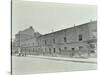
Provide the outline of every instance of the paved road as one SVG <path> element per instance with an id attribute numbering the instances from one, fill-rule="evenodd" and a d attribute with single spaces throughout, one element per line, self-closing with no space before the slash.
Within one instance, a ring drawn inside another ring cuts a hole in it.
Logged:
<path id="1" fill-rule="evenodd" d="M 58 72 L 62 72 L 73 71 L 88 70 L 93 70 L 97 68 L 96 65 L 97 64 L 87 63 L 80 63 L 76 62 L 62 61 L 51 60 L 38 58 L 34 57 L 17 57 L 13 56 L 12 59 L 12 69 L 13 75 L 24 75 L 38 73 L 45 73 Z"/>

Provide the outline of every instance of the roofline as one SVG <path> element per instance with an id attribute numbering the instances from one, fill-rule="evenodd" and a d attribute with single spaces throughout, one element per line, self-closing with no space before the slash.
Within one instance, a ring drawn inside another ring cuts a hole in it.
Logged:
<path id="1" fill-rule="evenodd" d="M 39 36 L 40 37 L 48 35 L 55 33 L 62 31 L 69 29 L 74 28 L 74 25 L 73 27 L 68 27 L 70 28 L 63 29 L 56 31 L 49 33 Z M 97 22 L 97 20 L 93 21 L 87 22 L 86 23 L 80 24 L 76 26 L 75 27 L 77 27 L 88 24 L 93 22 Z"/>

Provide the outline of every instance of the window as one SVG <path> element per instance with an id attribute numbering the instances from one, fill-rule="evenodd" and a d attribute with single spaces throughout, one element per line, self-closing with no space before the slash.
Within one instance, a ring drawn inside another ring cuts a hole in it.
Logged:
<path id="1" fill-rule="evenodd" d="M 73 57 L 75 53 L 75 48 L 72 48 L 71 56 Z"/>
<path id="2" fill-rule="evenodd" d="M 72 51 L 76 50 L 74 49 L 76 48 L 72 48 Z"/>
<path id="3" fill-rule="evenodd" d="M 40 48 L 37 49 L 40 50 Z"/>
<path id="4" fill-rule="evenodd" d="M 45 51 L 44 50 L 45 54 L 47 51 L 46 47 L 45 49 L 44 47 Z"/>
<path id="5" fill-rule="evenodd" d="M 80 45 L 79 50 L 82 50 L 83 47 L 81 46 Z"/>
<path id="6" fill-rule="evenodd" d="M 65 36 L 64 38 L 64 42 L 67 42 L 67 40 Z"/>
<path id="7" fill-rule="evenodd" d="M 96 52 L 92 50 L 91 53 L 95 53 Z"/>
<path id="8" fill-rule="evenodd" d="M 79 49 L 80 49 L 84 47 L 80 46 Z"/>
<path id="9" fill-rule="evenodd" d="M 45 50 L 46 52 L 46 47 Z"/>
<path id="10" fill-rule="evenodd" d="M 61 48 L 58 49 L 61 50 Z"/>
<path id="11" fill-rule="evenodd" d="M 45 39 L 45 44 L 46 46 L 47 42 Z"/>
<path id="12" fill-rule="evenodd" d="M 54 49 L 54 54 L 55 52 L 55 47 Z"/>
<path id="13" fill-rule="evenodd" d="M 33 45 L 34 47 L 34 43 L 33 41 Z"/>
<path id="14" fill-rule="evenodd" d="M 67 47 L 64 47 L 64 50 L 67 50 Z"/>
<path id="15" fill-rule="evenodd" d="M 79 35 L 79 41 L 82 41 L 82 35 Z"/>
<path id="16" fill-rule="evenodd" d="M 61 48 L 59 48 L 59 52 L 61 55 Z"/>
<path id="17" fill-rule="evenodd" d="M 55 44 L 55 39 L 53 39 L 53 43 Z"/>
<path id="18" fill-rule="evenodd" d="M 34 49 L 33 47 L 33 51 L 34 53 Z"/>
<path id="19" fill-rule="evenodd" d="M 51 48 L 49 48 L 49 53 L 51 53 Z"/>

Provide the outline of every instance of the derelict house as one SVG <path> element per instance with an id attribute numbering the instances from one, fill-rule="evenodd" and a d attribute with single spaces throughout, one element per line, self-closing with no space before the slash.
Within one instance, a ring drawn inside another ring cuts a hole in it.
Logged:
<path id="1" fill-rule="evenodd" d="M 31 27 L 29 27 L 29 28 L 19 32 L 15 37 L 16 37 L 14 43 L 15 43 L 13 49 L 14 50 L 13 53 L 21 53 L 25 55 L 39 55 L 54 56 L 58 56 L 75 57 L 96 57 L 96 52 L 97 48 L 96 50 L 97 42 L 97 21 L 92 21 L 87 23 L 86 23 L 76 26 L 70 28 L 64 29 L 50 33 L 43 35 L 38 32 L 35 32 L 33 28 Z"/>

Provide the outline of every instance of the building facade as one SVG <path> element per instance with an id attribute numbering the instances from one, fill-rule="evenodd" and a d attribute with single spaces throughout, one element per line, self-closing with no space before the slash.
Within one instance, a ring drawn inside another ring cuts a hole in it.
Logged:
<path id="1" fill-rule="evenodd" d="M 94 21 L 86 23 L 80 25 L 65 29 L 50 33 L 43 35 L 40 34 L 40 33 L 33 31 L 35 30 L 31 27 L 25 30 L 21 31 L 17 34 L 16 35 L 16 39 L 15 37 L 16 41 L 15 42 L 17 46 L 16 45 L 17 49 L 16 47 L 16 53 L 20 53 L 19 52 L 25 55 L 40 55 L 53 56 L 57 56 L 74 57 L 96 57 L 97 53 L 96 55 L 97 48 L 96 50 L 97 42 L 97 21 Z M 17 50 L 20 49 L 20 51 Z"/>

